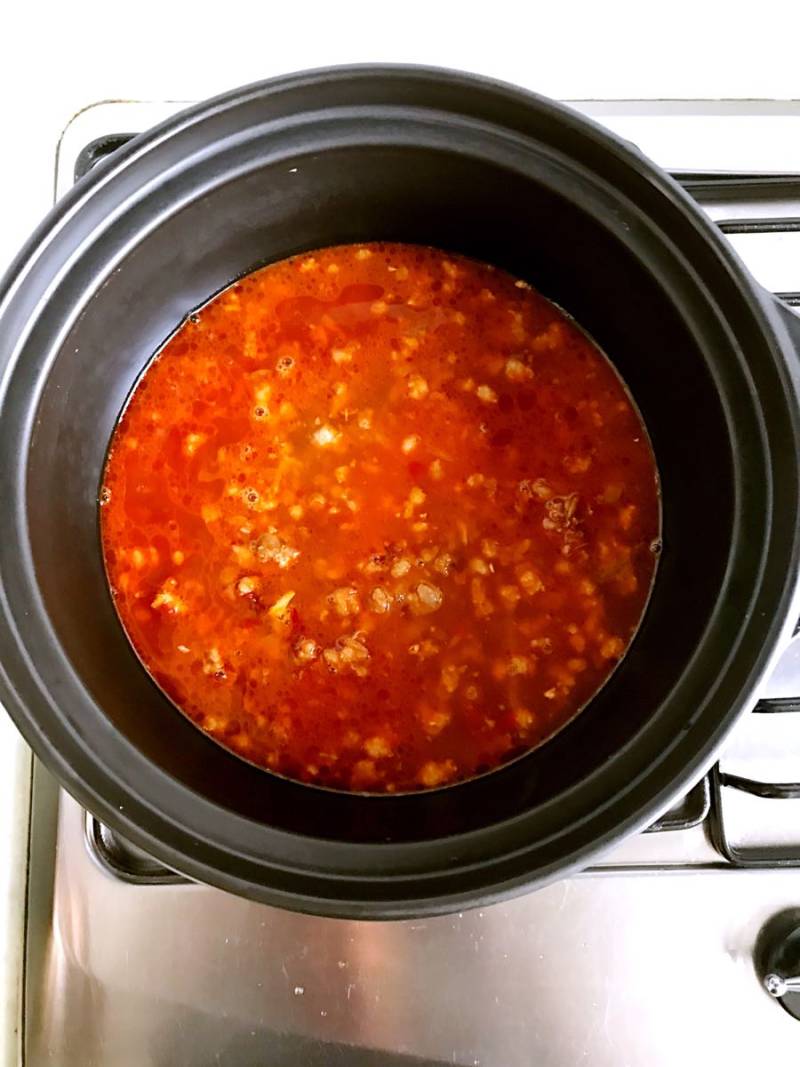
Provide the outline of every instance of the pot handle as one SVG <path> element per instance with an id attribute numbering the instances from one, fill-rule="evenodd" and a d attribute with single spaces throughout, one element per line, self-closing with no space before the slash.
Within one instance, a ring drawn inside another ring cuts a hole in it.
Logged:
<path id="1" fill-rule="evenodd" d="M 725 824 L 722 797 L 723 789 L 728 788 L 760 798 L 774 800 L 789 799 L 800 800 L 800 782 L 770 783 L 723 772 L 717 764 L 710 773 L 712 789 L 711 822 L 711 833 L 717 848 L 735 866 L 759 868 L 765 864 L 776 867 L 800 867 L 800 853 L 775 855 L 769 850 L 755 848 L 743 849 L 734 845 L 729 841 Z M 797 360 L 797 367 L 790 369 L 800 390 L 800 308 L 795 310 L 779 298 L 770 294 L 776 310 L 786 329 Z M 761 699 L 753 710 L 758 713 L 793 714 L 800 716 L 800 697 Z M 794 635 L 800 631 L 799 622 Z"/>
<path id="2" fill-rule="evenodd" d="M 772 297 L 776 309 L 786 328 L 798 359 L 800 362 L 800 307 L 795 308 L 789 305 L 777 297 Z"/>

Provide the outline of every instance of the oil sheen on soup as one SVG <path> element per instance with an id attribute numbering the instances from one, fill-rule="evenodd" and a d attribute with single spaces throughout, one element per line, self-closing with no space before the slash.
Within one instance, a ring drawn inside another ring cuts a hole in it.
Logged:
<path id="1" fill-rule="evenodd" d="M 647 433 L 619 377 L 603 354 L 569 318 L 524 282 L 479 262 L 412 244 L 371 244 L 330 248 L 286 260 L 247 275 L 188 318 L 152 362 L 134 391 L 114 434 L 100 494 L 102 539 L 108 578 L 121 623 L 145 667 L 169 698 L 207 734 L 249 761 L 291 778 L 337 789 L 389 793 L 445 786 L 490 770 L 548 739 L 586 704 L 622 658 L 643 614 L 655 569 L 660 523 L 657 471 Z"/>

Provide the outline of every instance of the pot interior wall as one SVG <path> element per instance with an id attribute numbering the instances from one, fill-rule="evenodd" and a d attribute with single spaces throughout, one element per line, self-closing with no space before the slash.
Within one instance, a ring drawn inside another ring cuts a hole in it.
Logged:
<path id="1" fill-rule="evenodd" d="M 714 381 L 694 336 L 643 255 L 632 251 L 601 218 L 580 209 L 551 186 L 496 164 L 446 150 L 376 147 L 346 148 L 259 167 L 183 204 L 137 242 L 99 286 L 59 348 L 39 403 L 28 468 L 28 516 L 36 572 L 46 610 L 77 674 L 116 727 L 152 761 L 196 792 L 245 817 L 296 832 L 345 840 L 419 840 L 464 832 L 529 810 L 588 775 L 633 737 L 680 677 L 714 609 L 730 547 L 733 518 L 733 464 L 728 432 Z M 586 710 L 545 747 L 478 781 L 411 798 L 367 798 L 330 794 L 281 780 L 245 764 L 206 738 L 170 704 L 142 669 L 118 622 L 105 580 L 98 538 L 97 491 L 109 437 L 129 391 L 151 356 L 187 313 L 242 273 L 295 252 L 343 242 L 379 239 L 426 243 L 481 258 L 528 280 L 578 319 L 614 361 L 642 411 L 656 450 L 664 497 L 664 551 L 647 617 L 625 662 Z M 99 750 L 114 743 L 112 733 L 95 739 Z"/>

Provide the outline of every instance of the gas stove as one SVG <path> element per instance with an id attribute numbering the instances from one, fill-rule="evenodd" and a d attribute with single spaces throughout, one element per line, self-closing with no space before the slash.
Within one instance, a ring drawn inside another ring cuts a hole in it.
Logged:
<path id="1" fill-rule="evenodd" d="M 439 918 L 386 924 L 302 917 L 195 884 L 166 869 L 90 817 L 36 764 L 33 777 L 24 979 L 23 1056 L 26 1067 L 186 1067 L 459 1065 L 470 1067 L 560 1067 L 589 1061 L 594 1067 L 669 1067 L 707 1063 L 788 1062 L 800 1043 L 800 994 L 766 976 L 800 974 L 800 890 L 800 635 L 788 645 L 757 707 L 740 721 L 712 770 L 646 832 L 617 845 L 591 870 L 508 903 Z M 672 171 L 723 230 L 760 282 L 800 310 L 800 103 L 584 102 L 575 105 L 627 138 Z M 56 195 L 132 135 L 178 110 L 181 104 L 112 102 L 91 107 L 75 116 L 60 139 L 56 159 Z"/>

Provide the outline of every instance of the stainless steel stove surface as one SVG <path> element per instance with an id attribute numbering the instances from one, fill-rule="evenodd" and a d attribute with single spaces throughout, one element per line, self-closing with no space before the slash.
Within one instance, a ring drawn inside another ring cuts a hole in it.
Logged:
<path id="1" fill-rule="evenodd" d="M 741 721 L 711 773 L 651 831 L 623 842 L 590 871 L 507 903 L 447 917 L 395 923 L 363 923 L 306 917 L 255 904 L 181 879 L 131 850 L 91 819 L 37 765 L 34 776 L 25 984 L 25 1064 L 65 1067 L 317 1067 L 417 1064 L 474 1067 L 565 1067 L 586 1062 L 596 1067 L 660 1067 L 795 1061 L 800 1047 L 800 1024 L 788 1010 L 800 1003 L 798 993 L 776 1002 L 762 986 L 767 970 L 787 973 L 800 956 L 790 935 L 800 924 L 800 785 L 800 747 L 800 637 L 788 646 L 767 688 L 767 702 Z M 603 102 L 579 104 L 675 172 L 730 237 L 759 280 L 800 307 L 800 104 Z M 108 134 L 144 128 L 178 108 L 176 104 L 103 104 L 77 115 L 61 138 L 56 191 L 67 188 L 78 156 L 83 167 L 115 144 Z"/>

